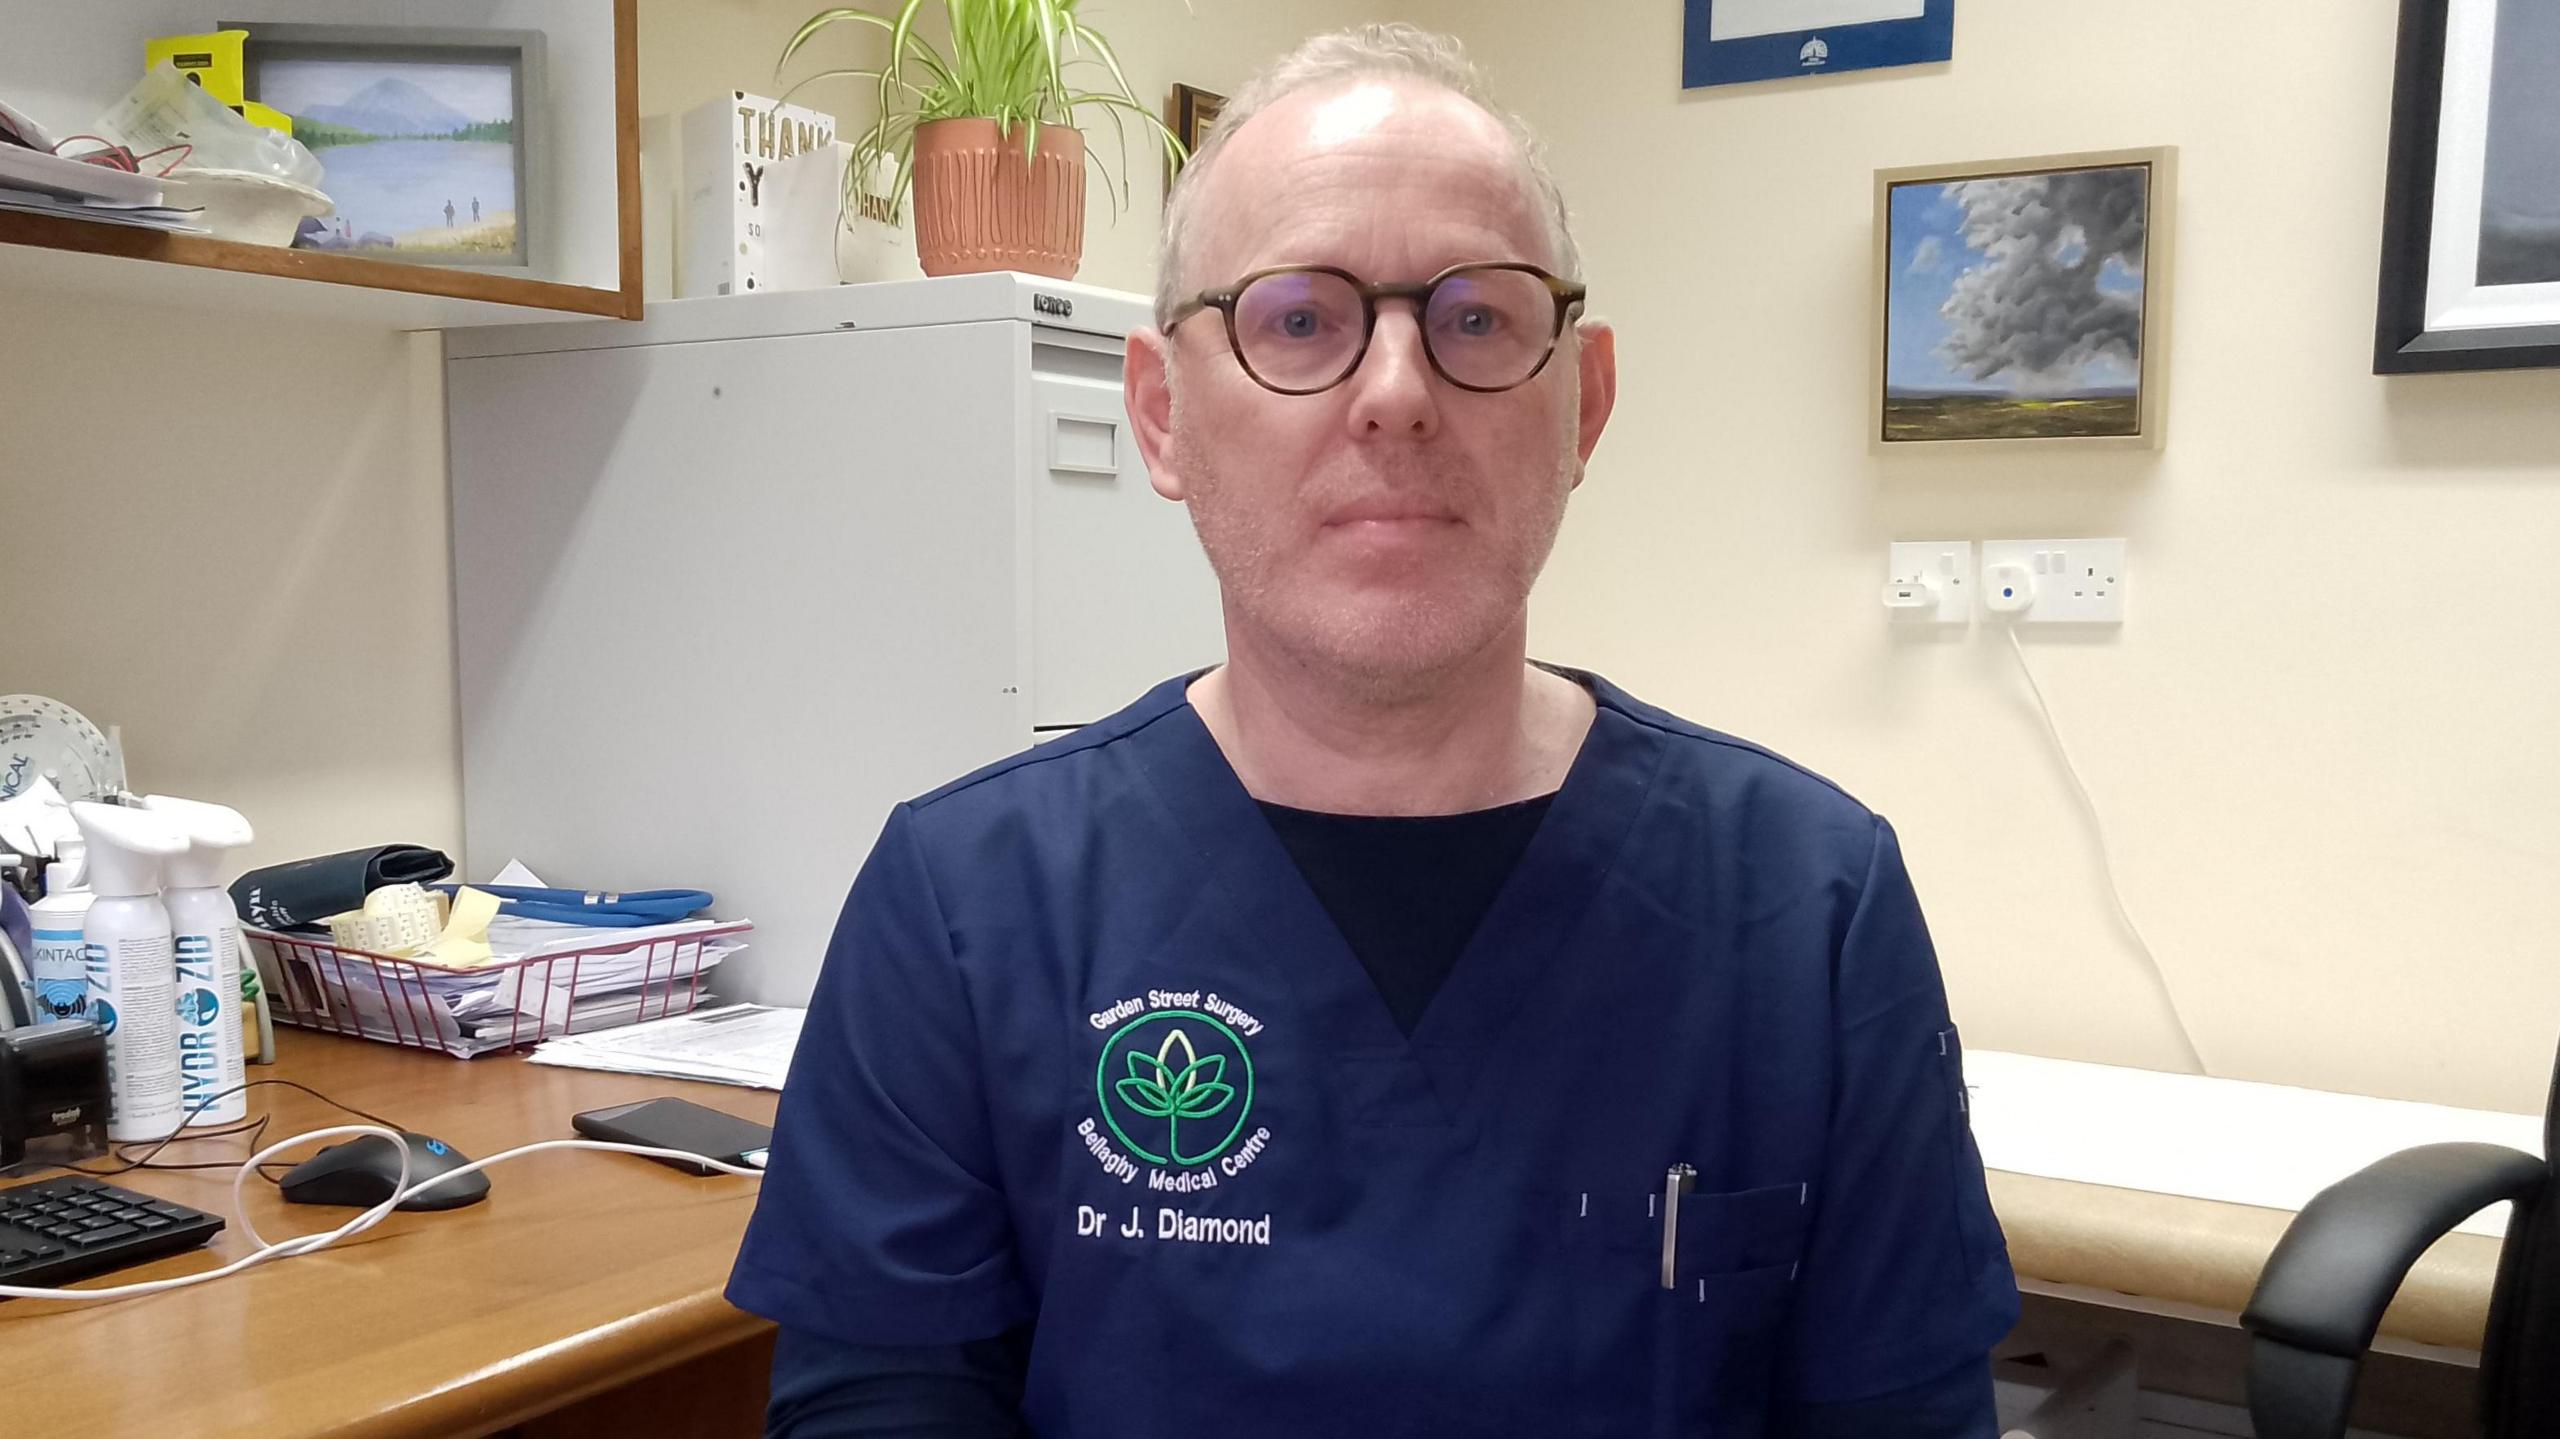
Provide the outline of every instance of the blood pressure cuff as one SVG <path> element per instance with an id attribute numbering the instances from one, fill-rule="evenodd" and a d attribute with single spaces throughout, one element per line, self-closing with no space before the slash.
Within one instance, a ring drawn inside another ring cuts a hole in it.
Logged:
<path id="1" fill-rule="evenodd" d="M 331 915 L 361 908 L 367 895 L 376 888 L 403 883 L 429 884 L 453 872 L 453 861 L 441 852 L 417 845 L 386 845 L 286 863 L 247 872 L 234 881 L 229 890 L 244 923 L 260 928 L 278 930 L 315 925 Z"/>

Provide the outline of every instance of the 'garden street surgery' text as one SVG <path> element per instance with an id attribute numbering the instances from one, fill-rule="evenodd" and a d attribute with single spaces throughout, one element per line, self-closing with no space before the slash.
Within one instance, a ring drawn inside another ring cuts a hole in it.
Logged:
<path id="1" fill-rule="evenodd" d="M 1107 1031 L 1124 1021 L 1149 1010 L 1178 1009 L 1197 1009 L 1230 1024 L 1248 1038 L 1259 1036 L 1264 1026 L 1258 1017 L 1214 993 L 1150 990 L 1143 999 L 1133 996 L 1088 1015 L 1088 1024 L 1096 1030 Z"/>

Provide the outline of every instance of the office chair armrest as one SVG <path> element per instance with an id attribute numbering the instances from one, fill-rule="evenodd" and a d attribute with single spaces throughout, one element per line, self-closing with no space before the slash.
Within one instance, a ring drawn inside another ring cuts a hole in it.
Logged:
<path id="1" fill-rule="evenodd" d="M 2406 1273 L 2428 1246 L 2468 1216 L 2499 1200 L 2517 1201 L 2519 1221 L 2540 1198 L 2549 1171 L 2543 1159 L 2493 1145 L 2456 1143 L 2418 1147 L 2393 1154 L 2323 1191 L 2292 1222 L 2269 1258 L 2241 1323 L 2253 1336 L 2247 1383 L 2252 1425 L 2259 1439 L 2337 1439 L 2345 1433 L 2363 1356 Z"/>
<path id="2" fill-rule="evenodd" d="M 2417 1257 L 2464 1219 L 2497 1201 L 2533 1201 L 2549 1175 L 2545 1160 L 2503 1147 L 2472 1142 L 2420 1146 L 2393 1154 L 2318 1193 L 2289 1226 L 2265 1265 L 2241 1323 L 2255 1336 L 2338 1358 L 2360 1356 L 2370 1347 L 2388 1304 Z"/>

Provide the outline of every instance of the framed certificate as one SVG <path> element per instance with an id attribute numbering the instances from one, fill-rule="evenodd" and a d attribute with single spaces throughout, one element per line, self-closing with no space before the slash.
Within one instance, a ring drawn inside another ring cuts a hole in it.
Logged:
<path id="1" fill-rule="evenodd" d="M 1844 71 L 1948 61 L 1952 52 L 1953 0 L 1684 0 L 1683 88 L 1694 88 Z"/>

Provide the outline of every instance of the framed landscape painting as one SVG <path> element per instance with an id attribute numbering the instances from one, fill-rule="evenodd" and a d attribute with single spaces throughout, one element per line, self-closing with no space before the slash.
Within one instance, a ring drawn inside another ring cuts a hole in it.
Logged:
<path id="1" fill-rule="evenodd" d="M 1870 439 L 1878 447 L 2006 445 L 2157 448 L 2163 437 L 2170 246 L 2176 151 L 2162 147 L 1878 171 L 1875 181 L 1876 346 Z"/>
<path id="2" fill-rule="evenodd" d="M 534 32 L 250 24 L 245 63 L 250 97 L 291 116 L 295 135 L 322 164 L 322 186 L 336 208 L 301 245 L 417 264 L 526 269 L 535 237 L 542 35 Z"/>

